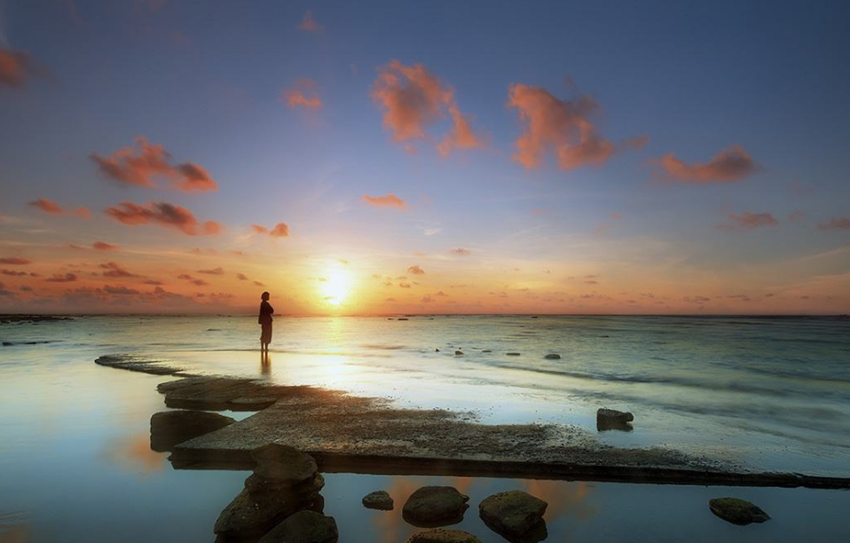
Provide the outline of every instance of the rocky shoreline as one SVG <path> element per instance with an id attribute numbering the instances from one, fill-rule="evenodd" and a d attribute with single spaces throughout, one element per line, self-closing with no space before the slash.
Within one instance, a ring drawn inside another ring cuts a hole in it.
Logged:
<path id="1" fill-rule="evenodd" d="M 710 458 L 697 458 L 664 448 L 622 449 L 600 444 L 591 433 L 572 426 L 548 424 L 487 425 L 474 422 L 469 414 L 440 410 L 398 409 L 384 399 L 355 397 L 342 392 L 306 386 L 280 386 L 249 379 L 192 375 L 171 362 L 124 355 L 99 357 L 98 365 L 181 378 L 158 385 L 167 406 L 176 409 L 258 411 L 254 415 L 199 436 L 189 436 L 173 445 L 170 460 L 176 469 L 252 469 L 255 465 L 251 452 L 270 443 L 286 444 L 313 456 L 322 472 L 342 472 L 409 475 L 459 475 L 676 484 L 829 488 L 850 488 L 850 478 L 821 477 L 790 473 L 763 472 Z"/>

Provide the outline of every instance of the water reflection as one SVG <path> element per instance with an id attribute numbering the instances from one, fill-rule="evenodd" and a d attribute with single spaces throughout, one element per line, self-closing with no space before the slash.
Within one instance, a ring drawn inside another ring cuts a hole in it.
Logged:
<path id="1" fill-rule="evenodd" d="M 122 436 L 108 440 L 101 451 L 101 458 L 111 464 L 131 472 L 142 474 L 146 477 L 155 474 L 163 472 L 167 464 L 167 453 L 159 453 L 151 450 L 150 432 L 145 432 L 127 436 Z"/>

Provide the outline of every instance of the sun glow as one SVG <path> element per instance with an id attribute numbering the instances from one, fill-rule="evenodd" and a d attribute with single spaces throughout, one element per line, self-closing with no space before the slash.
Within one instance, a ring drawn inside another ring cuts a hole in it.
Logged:
<path id="1" fill-rule="evenodd" d="M 343 304 L 350 293 L 350 289 L 352 281 L 349 273 L 342 270 L 338 270 L 330 273 L 325 276 L 323 290 L 324 300 L 329 304 L 333 306 L 339 306 Z"/>

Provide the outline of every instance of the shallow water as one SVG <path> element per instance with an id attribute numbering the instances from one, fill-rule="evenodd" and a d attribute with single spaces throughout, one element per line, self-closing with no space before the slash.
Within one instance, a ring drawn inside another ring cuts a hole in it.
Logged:
<path id="1" fill-rule="evenodd" d="M 568 317 L 412 317 L 407 322 L 380 318 L 277 318 L 271 366 L 264 368 L 253 350 L 258 328 L 251 317 L 93 317 L 64 322 L 0 326 L 0 341 L 14 343 L 0 350 L 0 541 L 211 541 L 214 518 L 241 488 L 247 472 L 172 470 L 166 455 L 149 451 L 149 418 L 164 407 L 155 386 L 166 378 L 99 367 L 92 360 L 102 354 L 131 351 L 177 360 L 197 371 L 250 375 L 285 383 L 321 384 L 364 394 L 395 397 L 402 404 L 474 409 L 483 421 L 554 421 L 576 424 L 592 432 L 595 409 L 601 405 L 629 409 L 637 415 L 634 432 L 601 434 L 602 441 L 633 446 L 667 445 L 742 461 L 762 468 L 848 475 L 850 402 L 850 324 L 836 319 Z M 549 540 L 711 541 L 837 539 L 848 532 L 846 516 L 850 493 L 841 491 L 684 487 L 598 483 L 327 474 L 325 513 L 335 516 L 344 542 L 402 541 L 411 529 L 400 519 L 400 504 L 422 482 L 453 483 L 473 498 L 462 526 L 487 541 L 503 541 L 477 519 L 476 504 L 492 491 L 523 487 L 549 501 Z M 769 523 L 743 528 L 726 524 L 708 512 L 707 499 L 724 495 L 751 498 L 775 517 Z M 382 487 L 390 491 L 398 504 L 395 513 L 365 511 L 358 502 L 364 494 Z M 549 352 L 561 353 L 562 360 L 542 359 Z"/>

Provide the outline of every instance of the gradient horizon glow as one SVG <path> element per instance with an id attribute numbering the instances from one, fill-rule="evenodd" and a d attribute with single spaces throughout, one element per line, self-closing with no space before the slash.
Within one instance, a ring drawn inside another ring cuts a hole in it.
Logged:
<path id="1" fill-rule="evenodd" d="M 850 157 L 847 130 L 850 120 L 850 37 L 845 30 L 850 5 L 840 2 L 391 2 L 238 2 L 227 0 L 31 0 L 0 2 L 0 312 L 253 312 L 264 289 L 278 313 L 331 315 L 413 313 L 850 314 Z"/>

